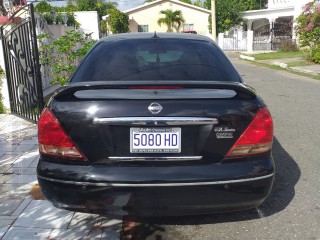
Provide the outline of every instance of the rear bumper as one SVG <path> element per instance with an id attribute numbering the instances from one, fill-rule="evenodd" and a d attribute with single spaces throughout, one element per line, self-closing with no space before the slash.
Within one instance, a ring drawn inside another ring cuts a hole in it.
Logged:
<path id="1" fill-rule="evenodd" d="M 49 163 L 40 161 L 38 167 L 38 181 L 45 197 L 57 207 L 71 210 L 121 216 L 125 215 L 148 216 L 170 216 L 204 214 L 246 209 L 255 207 L 261 204 L 271 191 L 274 177 L 274 172 L 272 159 L 267 159 L 252 163 L 230 164 L 226 167 L 233 169 L 234 176 L 226 175 L 222 170 L 221 165 L 213 164 L 194 167 L 193 173 L 188 171 L 191 171 L 190 166 L 179 166 L 180 174 L 184 173 L 183 178 L 185 179 L 189 178 L 189 181 L 169 178 L 170 174 L 167 175 L 166 181 L 157 180 L 153 177 L 158 174 L 148 174 L 150 181 L 127 181 L 124 175 L 120 176 L 123 180 L 103 181 L 99 176 L 99 181 L 97 181 L 97 175 L 94 176 L 95 168 L 106 168 L 106 166 L 98 166 L 94 167 L 82 166 L 84 168 L 88 168 L 91 178 L 82 179 L 65 170 L 65 177 L 62 177 L 62 173 L 58 174 L 59 178 L 52 176 L 48 170 L 52 170 L 56 169 L 58 164 Z M 204 176 L 203 172 L 207 172 L 208 168 L 212 171 L 211 175 Z M 245 177 L 240 172 L 247 168 L 248 173 Z M 196 180 L 196 171 L 203 167 L 203 171 L 198 173 L 198 179 Z M 249 170 L 254 170 L 253 164 L 255 166 L 255 170 L 260 169 L 259 173 L 255 173 Z M 158 168 L 150 168 L 149 171 L 157 171 Z M 135 167 L 130 168 L 131 173 L 135 172 Z M 121 174 L 120 169 L 117 174 Z"/>

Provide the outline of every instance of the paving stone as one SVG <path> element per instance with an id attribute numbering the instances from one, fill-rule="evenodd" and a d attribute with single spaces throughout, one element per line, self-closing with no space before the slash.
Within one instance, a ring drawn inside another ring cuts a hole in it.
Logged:
<path id="1" fill-rule="evenodd" d="M 0 199 L 0 215 L 12 215 L 14 212 L 19 206 L 23 200 L 24 199 Z"/>
<path id="2" fill-rule="evenodd" d="M 103 229 L 99 228 L 94 228 L 90 230 L 87 237 L 91 240 L 92 239 L 98 239 L 100 240 L 102 235 Z"/>
<path id="3" fill-rule="evenodd" d="M 21 195 L 26 195 L 30 190 L 34 184 L 16 184 L 6 183 L 0 185 L 0 198 L 7 197 L 12 197 L 12 195 L 23 196 Z"/>
<path id="4" fill-rule="evenodd" d="M 3 184 L 10 180 L 16 176 L 18 175 L 14 174 L 9 174 L 3 175 L 5 174 L 1 174 L 0 177 L 0 184 Z"/>
<path id="5" fill-rule="evenodd" d="M 120 239 L 120 235 L 119 234 L 116 230 L 110 229 L 104 229 L 102 233 L 101 240 L 118 240 Z"/>
<path id="6" fill-rule="evenodd" d="M 72 218 L 74 213 L 69 211 L 63 210 L 58 209 L 52 206 L 50 202 L 43 200 L 32 200 L 30 204 L 27 207 L 20 215 L 13 225 L 16 227 L 24 227 L 47 228 L 56 228 L 67 229 L 68 226 Z"/>
<path id="7" fill-rule="evenodd" d="M 32 198 L 30 197 L 26 197 L 28 198 L 25 198 L 15 211 L 11 214 L 14 216 L 17 216 L 21 214 L 30 203 L 32 200 Z"/>
<path id="8" fill-rule="evenodd" d="M 95 214 L 91 214 L 76 212 L 73 217 L 68 228 L 73 229 L 91 229 L 101 224 L 101 220 L 99 215 Z"/>
<path id="9" fill-rule="evenodd" d="M 34 240 L 41 240 L 48 239 L 48 237 L 50 233 L 52 230 L 51 229 L 35 228 L 27 228 L 15 227 L 11 227 L 7 232 L 3 238 L 3 240 L 19 240 L 23 239 Z"/>
<path id="10" fill-rule="evenodd" d="M 6 152 L 5 154 L 0 157 L 0 167 L 1 167 L 5 165 L 11 164 L 22 154 L 12 153 L 8 153 Z"/>
<path id="11" fill-rule="evenodd" d="M 9 164 L 5 165 L 1 165 L 0 168 L 0 174 L 7 173 L 7 172 L 12 166 L 12 164 Z"/>
<path id="12" fill-rule="evenodd" d="M 32 168 L 36 168 L 38 164 L 39 158 L 39 154 L 36 159 L 34 159 L 30 165 L 28 167 Z"/>
<path id="13" fill-rule="evenodd" d="M 20 153 L 19 152 L 23 153 L 31 150 L 36 145 L 34 144 L 19 144 L 14 150 L 14 152 Z"/>
<path id="14" fill-rule="evenodd" d="M 36 173 L 36 168 L 21 168 L 11 167 L 13 168 L 9 168 L 6 173 L 13 173 L 21 175 L 35 175 Z"/>
<path id="15" fill-rule="evenodd" d="M 23 145 L 25 144 L 29 144 L 33 145 L 38 144 L 38 142 L 37 138 L 32 138 L 27 140 L 23 140 L 19 143 Z"/>
<path id="16" fill-rule="evenodd" d="M 15 160 L 12 167 L 23 168 L 29 167 L 34 160 L 37 159 L 38 155 L 38 151 L 34 151 L 24 154 Z"/>
<path id="17" fill-rule="evenodd" d="M 7 226 L 13 223 L 14 220 L 10 219 L 6 219 L 1 217 L 0 220 L 0 228 L 6 226 Z"/>
<path id="18" fill-rule="evenodd" d="M 5 182 L 8 183 L 12 183 L 17 184 L 15 183 L 21 184 L 35 182 L 37 182 L 37 177 L 34 175 L 17 175 L 12 178 L 9 180 Z"/>
<path id="19" fill-rule="evenodd" d="M 87 236 L 89 232 L 89 230 L 75 230 L 71 229 L 67 230 L 61 229 L 55 229 L 50 233 L 49 238 L 51 240 L 69 239 L 76 240 L 80 239 L 82 240 L 87 239 L 89 240 L 89 238 L 87 238 Z"/>
<path id="20" fill-rule="evenodd" d="M 10 227 L 8 224 L 7 226 L 1 227 L 0 228 L 0 239 L 3 239 L 3 237 L 9 228 Z"/>
<path id="21" fill-rule="evenodd" d="M 114 229 L 118 229 L 121 228 L 122 224 L 122 220 L 118 219 L 110 219 L 106 217 L 101 216 L 100 219 L 100 226 L 102 227 L 106 227 Z"/>
<path id="22" fill-rule="evenodd" d="M 0 152 L 5 152 L 3 153 L 8 152 L 13 152 L 18 146 L 17 144 L 13 145 L 15 144 L 11 144 L 5 143 L 6 144 L 2 143 L 0 145 Z"/>

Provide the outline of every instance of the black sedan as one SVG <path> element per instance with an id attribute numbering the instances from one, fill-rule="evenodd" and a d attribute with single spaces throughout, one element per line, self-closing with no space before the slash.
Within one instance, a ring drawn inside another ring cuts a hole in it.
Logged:
<path id="1" fill-rule="evenodd" d="M 40 159 L 37 169 L 38 180 L 44 195 L 56 207 L 77 211 L 115 215 L 158 216 L 203 214 L 252 208 L 261 204 L 270 192 L 274 178 L 274 163 L 272 157 L 273 127 L 272 118 L 265 104 L 252 88 L 246 85 L 228 59 L 212 40 L 203 36 L 186 34 L 148 34 L 123 34 L 110 36 L 102 39 L 92 48 L 70 79 L 69 83 L 58 91 L 47 104 L 38 122 Z"/>

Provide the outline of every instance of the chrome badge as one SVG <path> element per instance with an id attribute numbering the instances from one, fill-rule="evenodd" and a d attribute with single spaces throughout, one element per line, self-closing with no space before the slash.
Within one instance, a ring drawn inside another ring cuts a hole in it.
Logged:
<path id="1" fill-rule="evenodd" d="M 159 103 L 154 102 L 153 104 L 152 102 L 148 108 L 149 111 L 153 114 L 157 114 L 161 112 L 163 108 Z"/>

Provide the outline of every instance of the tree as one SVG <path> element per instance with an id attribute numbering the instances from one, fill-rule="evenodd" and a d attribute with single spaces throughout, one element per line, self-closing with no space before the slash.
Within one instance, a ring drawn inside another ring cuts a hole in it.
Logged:
<path id="1" fill-rule="evenodd" d="M 115 2 L 105 2 L 102 0 L 77 0 L 77 5 L 79 9 L 79 11 L 97 11 L 99 18 L 100 21 L 102 18 L 102 16 L 107 15 L 109 14 L 110 10 L 115 9 L 119 5 Z"/>
<path id="2" fill-rule="evenodd" d="M 117 33 L 124 33 L 129 32 L 129 16 L 126 14 L 116 9 L 111 9 L 110 11 L 109 18 L 109 22 L 112 33 L 116 34 Z"/>
<path id="3" fill-rule="evenodd" d="M 193 4 L 193 5 L 204 8 L 204 4 L 203 4 L 202 0 L 195 0 Z"/>
<path id="4" fill-rule="evenodd" d="M 179 0 L 182 2 L 189 3 L 187 4 L 192 4 L 192 1 L 190 0 Z M 145 0 L 145 3 L 148 3 L 156 1 L 157 0 Z"/>
<path id="5" fill-rule="evenodd" d="M 318 5 L 316 0 L 307 4 L 304 10 L 300 16 L 296 20 L 297 24 L 295 28 L 296 34 L 299 36 L 300 46 L 304 47 L 308 47 L 310 50 L 310 55 L 309 59 L 315 62 L 320 64 L 320 34 L 319 36 L 320 28 L 320 6 Z"/>
<path id="6" fill-rule="evenodd" d="M 261 8 L 263 8 L 267 2 L 269 0 L 234 0 L 230 1 L 226 0 L 216 0 L 216 4 L 217 4 L 222 1 L 225 1 L 231 3 L 229 4 L 234 4 L 238 7 L 240 12 L 249 10 L 253 10 L 260 9 L 260 2 L 261 4 Z M 203 3 L 203 7 L 207 9 L 211 9 L 211 0 L 205 0 Z"/>
<path id="7" fill-rule="evenodd" d="M 190 0 L 180 0 L 180 1 L 188 4 L 192 4 L 192 1 Z"/>
<path id="8" fill-rule="evenodd" d="M 178 33 L 178 31 L 182 23 L 186 22 L 185 21 L 180 10 L 173 11 L 169 9 L 165 10 L 161 10 L 160 13 L 166 15 L 162 18 L 158 19 L 158 24 L 161 26 L 163 24 L 167 25 L 167 32 L 172 32 L 173 30 L 171 29 L 175 28 Z"/>
<path id="9" fill-rule="evenodd" d="M 242 16 L 243 11 L 258 9 L 260 8 L 260 0 L 216 0 L 216 15 L 217 33 L 225 32 L 225 31 L 229 30 L 233 26 L 241 24 L 244 20 Z M 203 2 L 203 6 L 208 9 L 211 9 L 211 0 L 206 0 Z M 211 16 L 209 16 L 209 29 L 211 29 Z"/>
<path id="10" fill-rule="evenodd" d="M 44 13 L 45 12 L 50 13 L 51 9 L 52 9 L 51 5 L 44 1 L 43 1 L 39 3 L 35 6 L 35 10 L 40 13 Z"/>

